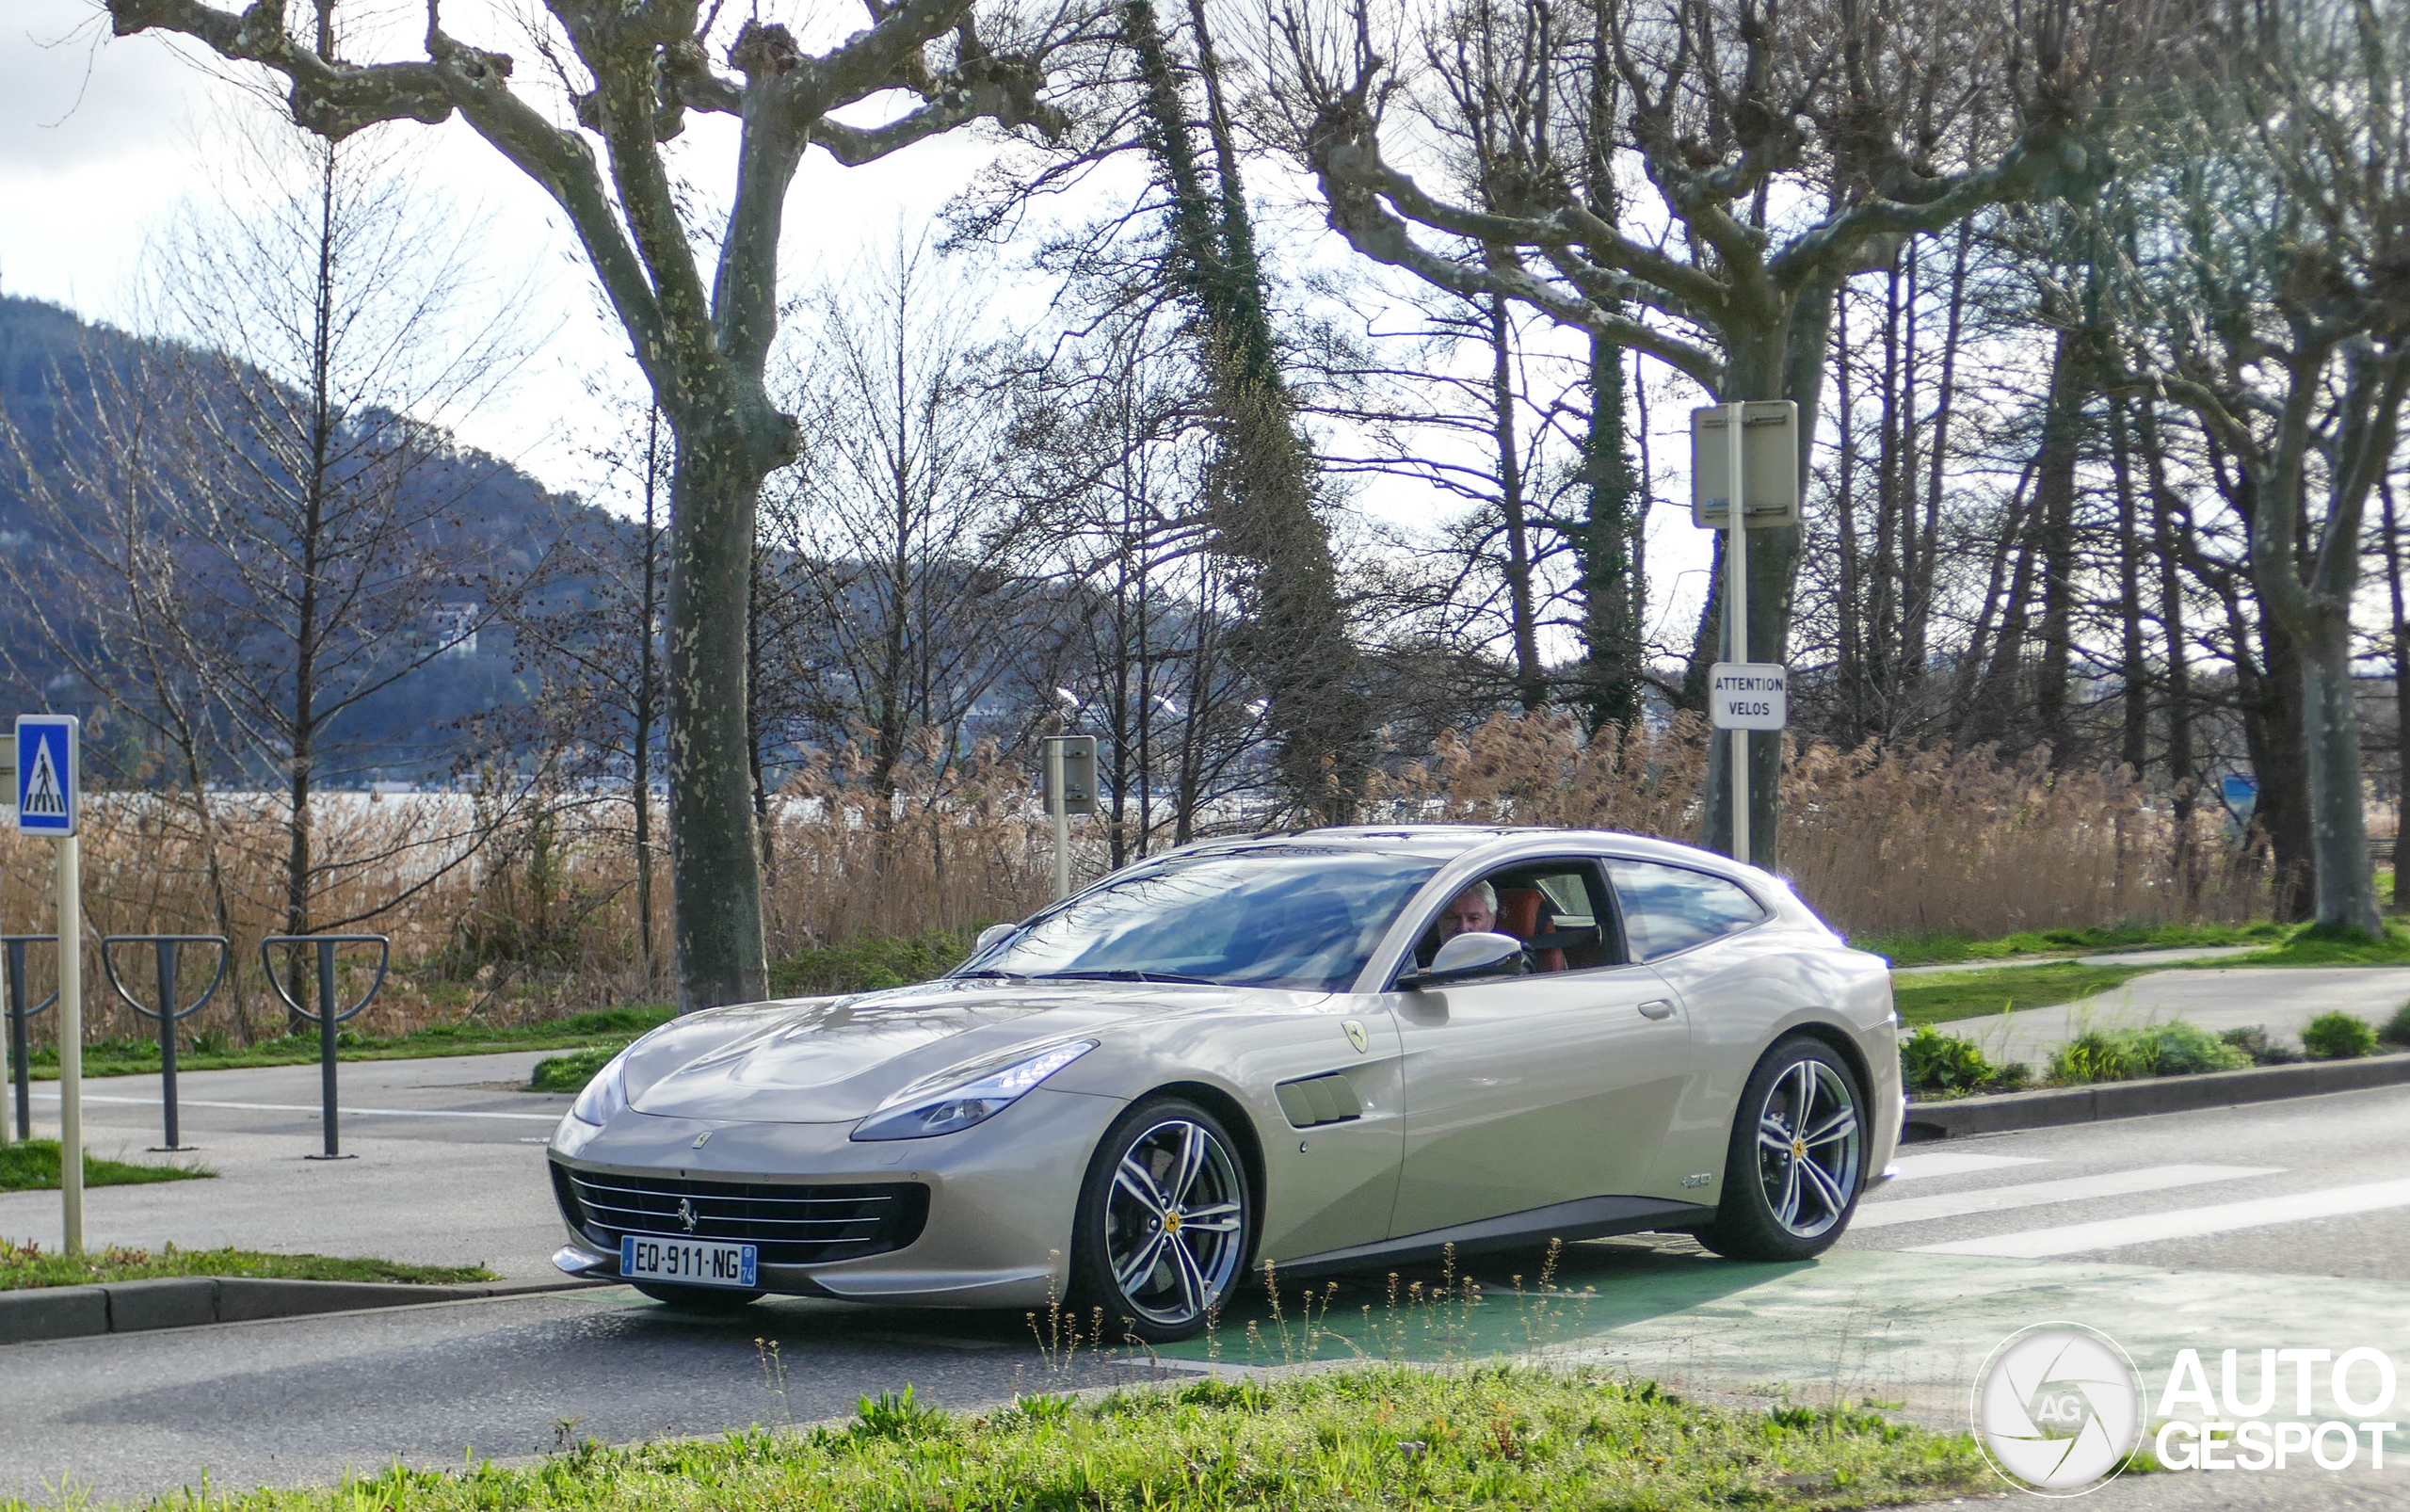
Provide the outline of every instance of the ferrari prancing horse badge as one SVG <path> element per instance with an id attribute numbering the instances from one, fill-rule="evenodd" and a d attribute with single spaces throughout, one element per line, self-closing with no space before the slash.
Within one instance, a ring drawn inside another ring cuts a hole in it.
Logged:
<path id="1" fill-rule="evenodd" d="M 1368 1037 L 1363 1026 L 1358 1020 L 1350 1019 L 1342 1021 L 1342 1027 L 1347 1037 L 1353 1046 L 1359 1054 L 1368 1052 Z"/>

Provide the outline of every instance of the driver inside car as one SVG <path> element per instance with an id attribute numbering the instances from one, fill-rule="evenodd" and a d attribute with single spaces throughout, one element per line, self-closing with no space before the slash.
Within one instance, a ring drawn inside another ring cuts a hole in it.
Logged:
<path id="1" fill-rule="evenodd" d="M 1431 925 L 1417 948 L 1417 964 L 1426 967 L 1441 944 L 1461 934 L 1498 931 L 1499 894 L 1491 882 L 1479 880 L 1457 894 Z M 1528 951 L 1515 969 L 1518 973 L 1531 971 Z"/>

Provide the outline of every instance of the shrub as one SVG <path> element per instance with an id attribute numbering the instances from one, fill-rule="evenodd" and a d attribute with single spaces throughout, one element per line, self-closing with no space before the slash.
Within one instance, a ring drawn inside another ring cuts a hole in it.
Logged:
<path id="1" fill-rule="evenodd" d="M 2377 1039 L 2376 1031 L 2366 1021 L 2348 1013 L 2338 1010 L 2318 1016 L 2303 1028 L 2301 1037 L 2306 1050 L 2312 1058 L 2322 1059 L 2354 1058 L 2369 1054 L 2374 1050 Z"/>
<path id="2" fill-rule="evenodd" d="M 1943 1034 L 1926 1025 L 1900 1043 L 1903 1080 L 1910 1090 L 1932 1092 L 1977 1090 L 1990 1084 L 1996 1072 L 1974 1041 Z"/>
<path id="3" fill-rule="evenodd" d="M 2410 1050 L 2410 1004 L 2405 1004 L 2378 1033 L 2379 1039 L 2386 1044 Z"/>
<path id="4" fill-rule="evenodd" d="M 2224 1042 L 2220 1037 L 2190 1021 L 2175 1021 L 2153 1025 L 2140 1032 L 2151 1047 L 2149 1057 L 2151 1074 L 2175 1075 L 2241 1069 L 2253 1063 L 2248 1052 Z"/>
<path id="5" fill-rule="evenodd" d="M 2171 1021 L 2113 1030 L 2089 1029 L 2053 1054 L 2048 1078 L 2056 1085 L 2070 1085 L 2241 1069 L 2253 1063 L 2250 1054 L 2188 1021 Z"/>
<path id="6" fill-rule="evenodd" d="M 2293 1063 L 2302 1059 L 2301 1054 L 2279 1041 L 2273 1040 L 2263 1026 L 2247 1026 L 2226 1030 L 2219 1037 L 2222 1042 L 2241 1052 L 2256 1065 L 2273 1065 Z"/>

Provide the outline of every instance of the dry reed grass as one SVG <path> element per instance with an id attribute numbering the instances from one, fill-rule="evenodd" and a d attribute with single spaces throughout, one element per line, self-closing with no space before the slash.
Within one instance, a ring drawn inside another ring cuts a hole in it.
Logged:
<path id="1" fill-rule="evenodd" d="M 1810 744 L 1789 754 L 1784 787 L 1783 865 L 1803 897 L 1845 931 L 1857 935 L 1943 929 L 1982 937 L 2036 928 L 2246 916 L 2258 893 L 2237 851 L 2203 816 L 2193 836 L 2194 877 L 2182 877 L 2165 798 L 2119 771 L 2050 772 L 2038 757 L 2003 764 L 1980 752 L 1854 751 Z M 390 934 L 398 969 L 357 1029 L 380 1036 L 462 1019 L 518 1025 L 601 1005 L 665 999 L 668 955 L 667 845 L 655 847 L 654 973 L 647 975 L 637 925 L 630 803 L 625 796 L 530 791 L 509 795 L 327 795 L 315 812 L 319 852 L 330 861 L 313 900 L 313 922 Z M 959 757 L 932 743 L 917 748 L 883 805 L 860 766 L 836 758 L 807 764 L 783 780 L 765 819 L 765 927 L 776 958 L 870 936 L 956 931 L 1030 912 L 1049 896 L 1049 828 L 1031 812 L 1031 778 L 991 747 Z M 259 968 L 258 940 L 282 929 L 282 803 L 274 795 L 121 793 L 89 802 L 84 846 L 88 934 L 227 931 L 235 941 L 231 986 L 187 1029 L 249 1043 L 286 1028 Z M 1695 835 L 1705 732 L 1693 721 L 1586 742 L 1565 718 L 1502 716 L 1378 781 L 1367 809 L 1376 820 L 1591 826 L 1684 840 Z M 0 842 L 0 919 L 12 933 L 46 932 L 52 913 L 49 847 L 9 834 Z M 87 943 L 87 1022 L 92 1038 L 150 1038 L 155 1032 L 109 994 Z M 149 957 L 128 949 L 120 960 L 136 990 L 149 990 Z M 35 951 L 27 985 L 38 999 L 54 976 L 47 950 Z M 1101 840 L 1086 825 L 1080 873 L 1104 870 Z"/>

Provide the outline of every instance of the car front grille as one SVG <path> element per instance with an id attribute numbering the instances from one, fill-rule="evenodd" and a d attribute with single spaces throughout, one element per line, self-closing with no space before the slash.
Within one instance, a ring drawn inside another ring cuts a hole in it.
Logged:
<path id="1" fill-rule="evenodd" d="M 801 1265 L 852 1259 L 901 1249 L 918 1238 L 928 1214 L 928 1187 L 917 1182 L 827 1185 L 725 1182 L 572 1171 L 557 1164 L 552 1168 L 556 1197 L 570 1226 L 599 1245 L 615 1252 L 627 1232 L 756 1244 L 763 1265 Z"/>

